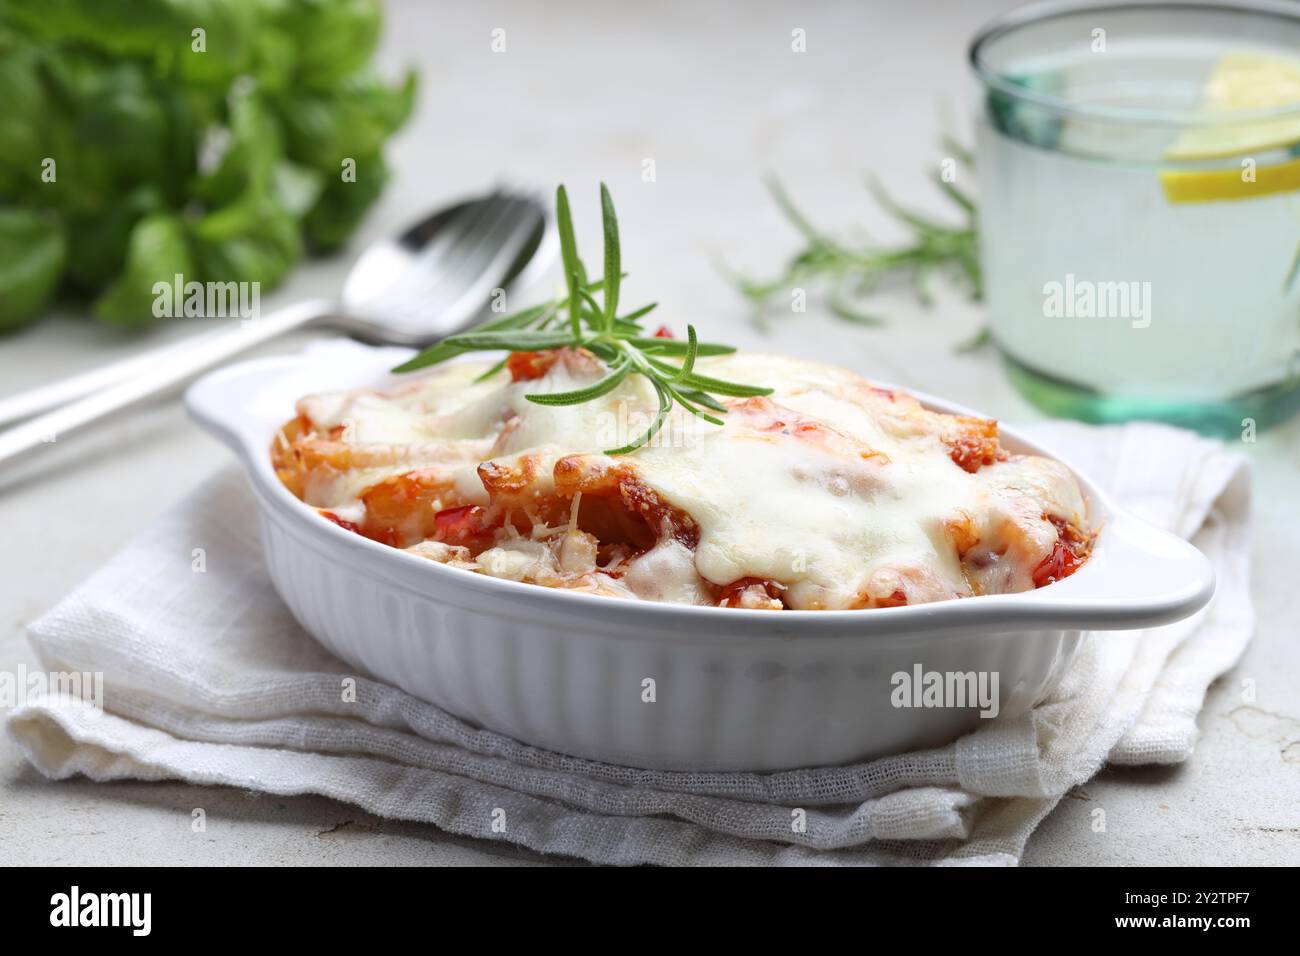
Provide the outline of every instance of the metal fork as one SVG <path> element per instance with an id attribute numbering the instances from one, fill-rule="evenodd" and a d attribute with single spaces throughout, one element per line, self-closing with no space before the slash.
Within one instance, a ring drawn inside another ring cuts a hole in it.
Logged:
<path id="1" fill-rule="evenodd" d="M 11 459 L 186 380 L 228 358 L 292 330 L 313 326 L 332 326 L 367 341 L 422 347 L 464 328 L 481 314 L 496 289 L 504 289 L 531 264 L 540 271 L 556 252 L 547 230 L 545 208 L 532 196 L 497 192 L 444 209 L 417 222 L 398 237 L 375 243 L 362 254 L 347 275 L 339 300 L 317 299 L 293 305 L 264 318 L 250 319 L 242 328 L 212 332 L 0 401 L 0 422 L 71 402 L 0 433 L 0 462 Z"/>

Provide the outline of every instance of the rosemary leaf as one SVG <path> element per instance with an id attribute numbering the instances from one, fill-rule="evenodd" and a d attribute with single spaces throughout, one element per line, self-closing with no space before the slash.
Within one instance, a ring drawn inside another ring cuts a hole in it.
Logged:
<path id="1" fill-rule="evenodd" d="M 539 405 L 561 406 L 585 403 L 607 394 L 619 385 L 628 375 L 633 364 L 629 361 L 624 361 L 614 366 L 608 374 L 592 385 L 584 388 L 567 392 L 545 393 L 532 393 L 524 395 L 526 399 Z"/>
<path id="2" fill-rule="evenodd" d="M 604 242 L 604 273 L 605 277 L 604 296 L 605 321 L 606 331 L 612 330 L 617 311 L 621 273 L 621 255 L 617 219 L 611 196 L 606 185 L 602 181 L 600 188 Z"/>
<path id="3" fill-rule="evenodd" d="M 727 354 L 735 350 L 727 345 L 699 342 L 694 326 L 688 325 L 686 342 L 646 334 L 640 321 L 656 307 L 655 302 L 618 316 L 620 284 L 624 277 L 616 213 L 607 186 L 600 185 L 604 252 L 604 277 L 591 282 L 578 252 L 567 194 L 562 184 L 556 191 L 556 215 L 565 279 L 565 296 L 486 323 L 473 330 L 450 337 L 393 369 L 401 373 L 433 365 L 468 352 L 483 351 L 531 352 L 562 348 L 583 349 L 606 364 L 606 373 L 589 385 L 568 391 L 527 393 L 524 398 L 536 404 L 554 407 L 584 404 L 610 393 L 632 374 L 644 376 L 655 389 L 659 404 L 655 418 L 647 430 L 627 445 L 605 452 L 612 455 L 632 453 L 652 440 L 661 429 L 674 404 L 715 426 L 723 423 L 714 413 L 726 414 L 726 406 L 712 395 L 747 397 L 770 394 L 770 388 L 729 382 L 695 373 L 694 368 L 698 356 Z M 490 379 L 507 365 L 503 358 L 475 380 Z M 680 366 L 664 359 L 681 359 Z"/>
<path id="4" fill-rule="evenodd" d="M 797 287 L 810 287 L 819 291 L 832 314 L 846 322 L 876 327 L 885 323 L 881 317 L 860 307 L 857 302 L 875 290 L 883 280 L 896 276 L 907 281 L 918 300 L 927 307 L 932 300 L 930 279 L 941 274 L 963 285 L 972 302 L 982 299 L 983 286 L 978 254 L 977 208 L 974 199 L 943 175 L 934 175 L 934 183 L 964 220 L 955 226 L 910 210 L 896 201 L 874 177 L 868 177 L 867 186 L 878 205 L 911 233 L 904 243 L 890 247 L 870 243 L 848 244 L 822 231 L 797 208 L 783 184 L 771 177 L 766 184 L 784 218 L 805 239 L 805 245 L 789 258 L 782 273 L 764 281 L 737 275 L 731 276 L 739 292 L 755 306 L 755 320 L 764 325 L 769 314 L 775 312 L 776 300 Z M 940 140 L 947 153 L 966 168 L 973 168 L 971 153 L 948 136 Z M 1300 273 L 1300 252 L 1295 267 Z"/>
<path id="5" fill-rule="evenodd" d="M 580 306 L 581 280 L 582 269 L 578 258 L 570 208 L 566 190 L 562 184 L 557 187 L 556 204 L 557 225 L 561 246 L 561 255 L 566 284 L 568 291 L 571 329 L 575 338 L 579 336 L 581 331 L 579 310 Z"/>

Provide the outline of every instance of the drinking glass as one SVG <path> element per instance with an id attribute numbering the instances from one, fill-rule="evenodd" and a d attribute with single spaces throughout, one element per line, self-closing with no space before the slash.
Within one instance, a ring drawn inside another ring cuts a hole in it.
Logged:
<path id="1" fill-rule="evenodd" d="M 972 42 L 970 60 L 980 84 L 976 163 L 980 195 L 979 224 L 990 330 L 1013 382 L 1033 403 L 1052 413 L 1096 422 L 1154 418 L 1222 435 L 1274 424 L 1300 409 L 1300 19 L 1300 3 L 1242 2 L 1043 3 L 1023 8 L 986 26 Z"/>

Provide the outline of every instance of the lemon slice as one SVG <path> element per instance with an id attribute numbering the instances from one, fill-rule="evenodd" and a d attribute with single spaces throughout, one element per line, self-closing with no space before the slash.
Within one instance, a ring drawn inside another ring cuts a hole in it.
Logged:
<path id="1" fill-rule="evenodd" d="M 1252 178 L 1245 175 L 1244 170 L 1234 168 L 1218 170 L 1165 170 L 1160 172 L 1160 180 L 1166 199 L 1172 203 L 1191 203 L 1260 198 L 1267 195 L 1300 190 L 1300 158 L 1281 163 L 1257 167 Z"/>
<path id="2" fill-rule="evenodd" d="M 1209 113 L 1249 110 L 1267 110 L 1300 104 L 1300 63 L 1282 58 L 1255 54 L 1228 54 L 1217 62 L 1205 87 L 1202 108 Z M 1229 157 L 1285 147 L 1300 142 L 1300 115 L 1252 123 L 1202 127 L 1185 130 L 1164 154 L 1166 160 L 1196 160 Z"/>

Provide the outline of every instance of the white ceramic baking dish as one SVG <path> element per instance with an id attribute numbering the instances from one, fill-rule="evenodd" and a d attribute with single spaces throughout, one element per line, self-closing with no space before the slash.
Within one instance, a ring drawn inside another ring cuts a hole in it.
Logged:
<path id="1" fill-rule="evenodd" d="M 770 770 L 834 764 L 951 741 L 980 724 L 979 707 L 895 707 L 893 674 L 922 672 L 997 674 L 1001 717 L 1023 713 L 1055 686 L 1086 630 L 1138 628 L 1175 621 L 1193 613 L 1209 601 L 1215 584 L 1209 563 L 1193 546 L 1126 513 L 1081 474 L 1093 523 L 1101 528 L 1091 560 L 1071 577 L 1035 591 L 867 611 L 756 611 L 658 604 L 574 593 L 493 578 L 442 565 L 377 543 L 325 521 L 278 483 L 267 454 L 274 434 L 305 393 L 391 383 L 387 370 L 408 353 L 393 349 L 322 350 L 317 354 L 252 360 L 212 373 L 189 389 L 190 415 L 237 454 L 247 471 L 258 508 L 267 564 L 275 586 L 302 626 L 347 663 L 479 725 L 543 748 L 610 762 L 657 769 Z M 1003 445 L 1014 451 L 1051 454 L 1003 428 Z M 918 395 L 932 409 L 974 414 L 949 402 Z"/>

